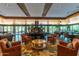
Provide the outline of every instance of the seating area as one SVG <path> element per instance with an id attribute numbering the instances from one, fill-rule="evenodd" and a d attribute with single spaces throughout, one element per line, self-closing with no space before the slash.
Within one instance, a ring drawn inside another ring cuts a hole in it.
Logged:
<path id="1" fill-rule="evenodd" d="M 0 52 L 3 53 L 0 55 L 7 56 L 23 56 L 21 55 L 27 56 L 32 55 L 30 56 L 77 56 L 79 47 L 79 38 L 77 37 L 73 38 L 73 41 L 69 42 L 68 43 L 61 39 L 58 38 L 62 35 L 58 36 L 60 35 L 57 33 L 54 34 L 52 34 L 48 36 L 48 40 L 37 38 L 37 39 L 34 39 L 30 36 L 26 34 L 22 34 L 21 37 L 22 37 L 22 41 L 15 42 L 17 41 L 12 42 L 7 39 L 7 37 L 2 37 L 0 40 L 0 50 L 1 48 Z M 46 43 L 46 48 L 43 48 L 43 46 L 44 42 L 39 40 L 44 40 Z M 34 41 L 37 43 L 37 44 L 31 42 Z M 35 40 L 36 40 L 38 41 L 36 42 Z M 33 53 L 37 52 L 36 53 L 36 54 Z M 41 48 L 36 48 L 39 47 Z M 34 44 L 34 46 L 32 45 Z M 45 54 L 46 52 L 46 55 Z"/>
<path id="2" fill-rule="evenodd" d="M 74 4 L 68 3 L 70 4 L 65 3 L 67 4 L 58 3 L 60 4 L 54 3 L 43 3 L 35 4 L 31 3 L 33 4 L 21 3 L 23 4 L 19 3 L 10 3 L 12 4 L 6 3 L 8 4 L 4 3 L 2 4 L 0 4 L 0 10 L 5 13 L 3 15 L 3 12 L 0 16 L 0 56 L 79 56 L 79 14 L 78 9 L 75 8 L 78 7 L 79 7 L 79 6 L 78 2 L 77 4 L 72 3 Z M 75 12 L 71 12 L 73 10 L 72 9 L 77 11 Z M 70 12 L 70 16 L 68 13 Z M 7 6 L 4 5 L 9 5 Z M 45 7 L 46 6 L 48 7 Z"/>

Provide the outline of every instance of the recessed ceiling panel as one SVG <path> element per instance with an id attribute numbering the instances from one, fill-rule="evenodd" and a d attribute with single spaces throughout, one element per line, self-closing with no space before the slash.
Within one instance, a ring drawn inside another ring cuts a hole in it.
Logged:
<path id="1" fill-rule="evenodd" d="M 44 17 L 65 17 L 78 11 L 79 11 L 79 3 L 53 3 L 46 16 Z M 26 18 L 26 15 L 24 13 L 19 7 L 16 3 L 0 3 L 0 15 L 7 16 L 25 16 Z M 42 17 L 42 15 L 45 3 L 24 3 L 27 8 L 28 12 L 30 13 L 31 17 Z"/>
<path id="2" fill-rule="evenodd" d="M 27 8 L 27 9 L 29 12 L 31 16 L 36 17 L 41 17 L 43 12 L 44 4 L 45 3 L 27 3 L 25 4 Z"/>
<path id="3" fill-rule="evenodd" d="M 25 15 L 22 11 L 17 5 L 16 3 L 0 3 L 0 14 L 6 16 L 25 16 Z"/>
<path id="4" fill-rule="evenodd" d="M 69 15 L 78 11 L 79 11 L 79 3 L 53 3 L 53 4 L 47 14 L 46 17 L 65 17 Z"/>

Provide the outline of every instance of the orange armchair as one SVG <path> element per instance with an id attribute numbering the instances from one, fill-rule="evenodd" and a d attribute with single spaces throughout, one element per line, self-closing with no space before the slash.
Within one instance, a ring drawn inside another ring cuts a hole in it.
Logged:
<path id="1" fill-rule="evenodd" d="M 56 41 L 56 38 L 54 34 L 53 34 L 49 37 L 48 38 L 48 42 L 52 42 Z"/>
<path id="2" fill-rule="evenodd" d="M 58 49 L 57 54 L 59 56 L 77 56 L 79 45 L 79 43 L 76 43 L 75 46 L 77 47 L 73 48 L 67 48 L 66 46 L 60 45 L 57 46 L 57 51 Z"/>
<path id="3" fill-rule="evenodd" d="M 0 46 L 2 50 L 3 56 L 21 56 L 21 45 L 17 45 L 12 47 L 13 48 L 7 48 L 6 44 L 5 44 L 2 42 L 0 42 Z"/>
<path id="4" fill-rule="evenodd" d="M 48 40 L 48 42 L 53 42 L 57 40 L 52 37 L 49 37 Z"/>
<path id="5" fill-rule="evenodd" d="M 32 40 L 32 37 L 25 34 L 23 34 L 21 35 L 22 39 L 22 42 L 26 43 L 31 40 Z"/>

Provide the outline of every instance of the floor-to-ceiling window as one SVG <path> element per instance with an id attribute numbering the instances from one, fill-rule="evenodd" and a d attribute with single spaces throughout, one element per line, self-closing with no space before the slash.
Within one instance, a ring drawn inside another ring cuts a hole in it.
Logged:
<path id="1" fill-rule="evenodd" d="M 60 27 L 60 32 L 67 32 L 68 31 L 68 27 L 65 25 L 63 26 L 62 24 Z"/>
<path id="2" fill-rule="evenodd" d="M 0 30 L 1 28 L 0 33 L 1 34 L 10 33 L 14 34 L 16 41 L 22 40 L 21 39 L 21 34 L 29 33 L 30 29 L 32 29 L 32 28 L 36 26 L 34 25 L 23 25 L 19 24 L 21 25 L 0 25 Z M 38 25 L 39 27 L 43 29 L 44 32 L 53 34 L 53 33 L 58 31 L 63 32 L 68 32 L 71 31 L 69 32 L 74 31 L 76 34 L 76 32 L 79 33 L 79 24 L 71 24 L 73 25 L 69 24 L 71 25 Z"/>

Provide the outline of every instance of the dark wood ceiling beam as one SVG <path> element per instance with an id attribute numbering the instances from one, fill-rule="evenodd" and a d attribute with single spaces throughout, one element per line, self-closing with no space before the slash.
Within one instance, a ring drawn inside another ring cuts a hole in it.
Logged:
<path id="1" fill-rule="evenodd" d="M 31 16 L 28 11 L 27 8 L 24 3 L 17 3 L 17 4 L 19 7 L 23 12 L 26 16 Z"/>
<path id="2" fill-rule="evenodd" d="M 52 3 L 45 3 L 43 11 L 42 16 L 46 16 L 48 12 L 52 5 Z"/>

